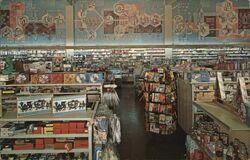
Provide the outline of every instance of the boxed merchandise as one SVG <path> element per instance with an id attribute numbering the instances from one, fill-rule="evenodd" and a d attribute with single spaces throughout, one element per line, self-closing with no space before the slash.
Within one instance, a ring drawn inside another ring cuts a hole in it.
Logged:
<path id="1" fill-rule="evenodd" d="M 51 83 L 54 84 L 62 84 L 64 81 L 64 75 L 62 74 L 56 73 L 52 73 L 54 74 L 50 74 Z"/>
<path id="2" fill-rule="evenodd" d="M 70 64 L 63 64 L 64 72 L 70 72 L 72 69 L 72 65 Z"/>
<path id="3" fill-rule="evenodd" d="M 68 134 L 69 132 L 69 128 L 62 128 L 61 131 L 62 134 Z"/>
<path id="4" fill-rule="evenodd" d="M 75 134 L 79 132 L 78 131 L 77 128 L 71 128 L 73 129 L 69 129 L 69 133 L 71 134 Z"/>
<path id="5" fill-rule="evenodd" d="M 44 144 L 47 144 L 45 145 L 50 144 L 54 144 L 54 139 L 52 138 L 45 138 L 44 140 Z"/>
<path id="6" fill-rule="evenodd" d="M 69 127 L 69 123 L 65 122 L 63 123 L 61 123 L 61 128 L 68 129 Z"/>
<path id="7" fill-rule="evenodd" d="M 72 150 L 73 146 L 74 145 L 70 142 L 56 142 L 54 145 L 54 149 L 65 149 L 69 151 Z"/>
<path id="8" fill-rule="evenodd" d="M 2 137 L 8 137 L 14 135 L 16 127 L 15 126 L 13 123 L 9 123 L 5 124 L 5 125 L 1 127 L 0 132 Z"/>
<path id="9" fill-rule="evenodd" d="M 44 134 L 47 134 L 53 132 L 53 127 L 44 127 L 43 130 L 44 130 Z"/>
<path id="10" fill-rule="evenodd" d="M 53 133 L 56 134 L 61 134 L 62 123 L 60 122 L 54 122 L 53 125 Z"/>
<path id="11" fill-rule="evenodd" d="M 52 60 L 52 65 L 53 67 L 52 68 L 53 72 L 62 72 L 63 70 L 63 57 L 54 57 Z"/>
<path id="12" fill-rule="evenodd" d="M 70 96 L 57 96 L 53 98 L 53 104 L 52 102 L 53 110 L 53 114 L 57 114 L 64 113 L 80 111 L 85 111 L 86 109 L 86 95 L 72 95 Z"/>
<path id="13" fill-rule="evenodd" d="M 45 64 L 45 73 L 51 73 L 52 71 L 52 61 L 46 61 Z"/>
<path id="14" fill-rule="evenodd" d="M 34 127 L 32 131 L 32 134 L 43 134 L 43 127 Z"/>
<path id="15" fill-rule="evenodd" d="M 9 75 L 0 75 L 0 81 L 8 81 L 9 79 Z"/>
<path id="16" fill-rule="evenodd" d="M 67 84 L 72 84 L 76 83 L 76 74 L 64 74 L 64 83 Z"/>
<path id="17" fill-rule="evenodd" d="M 21 84 L 29 83 L 29 75 L 27 74 L 18 74 L 15 78 L 16 83 Z"/>
<path id="18" fill-rule="evenodd" d="M 53 134 L 61 134 L 61 132 L 62 134 L 61 129 L 53 129 Z"/>
<path id="19" fill-rule="evenodd" d="M 32 85 L 33 84 L 37 84 L 38 82 L 38 76 L 39 78 L 38 74 L 32 74 L 30 77 Z"/>
<path id="20" fill-rule="evenodd" d="M 43 144 L 36 144 L 35 147 L 35 149 L 44 149 L 45 147 L 45 145 Z"/>
<path id="21" fill-rule="evenodd" d="M 77 128 L 76 131 L 76 133 L 87 133 L 88 131 L 88 129 L 82 128 Z"/>
<path id="22" fill-rule="evenodd" d="M 0 146 L 2 151 L 9 151 L 13 149 L 12 147 L 13 145 L 13 141 L 9 139 L 3 139 L 5 140 L 1 141 L 1 145 Z"/>
<path id="23" fill-rule="evenodd" d="M 81 129 L 85 128 L 86 122 L 76 122 L 77 127 L 78 129 L 83 128 Z"/>
<path id="24" fill-rule="evenodd" d="M 86 139 L 77 139 L 79 140 L 74 140 L 74 148 L 87 148 L 88 146 L 88 140 Z"/>
<path id="25" fill-rule="evenodd" d="M 62 125 L 62 123 L 60 122 L 54 122 L 53 124 L 53 128 L 56 129 L 61 129 Z"/>
<path id="26" fill-rule="evenodd" d="M 45 148 L 44 139 L 36 139 L 35 142 L 35 149 L 44 149 Z"/>
<path id="27" fill-rule="evenodd" d="M 85 83 L 86 81 L 86 79 L 85 74 L 76 74 L 76 83 Z"/>
<path id="28" fill-rule="evenodd" d="M 13 147 L 14 150 L 26 150 L 33 149 L 33 144 L 31 143 L 26 143 L 22 144 L 14 144 Z"/>
<path id="29" fill-rule="evenodd" d="M 76 129 L 77 127 L 77 123 L 75 122 L 69 122 L 69 128 L 72 129 Z"/>
<path id="30" fill-rule="evenodd" d="M 44 139 L 35 139 L 35 143 L 36 145 L 40 145 L 44 144 Z"/>
<path id="31" fill-rule="evenodd" d="M 17 97 L 17 114 L 18 116 L 22 116 L 34 114 L 47 112 L 51 110 L 51 103 L 52 95 L 45 95 L 41 96 L 41 95 L 39 96 L 21 96 Z"/>
<path id="32" fill-rule="evenodd" d="M 197 82 L 209 82 L 210 80 L 210 76 L 208 72 L 206 71 L 199 71 L 201 72 L 196 72 L 192 73 L 192 81 Z"/>
<path id="33" fill-rule="evenodd" d="M 86 81 L 88 83 L 99 83 L 103 82 L 103 74 L 101 73 L 85 73 Z"/>
<path id="34" fill-rule="evenodd" d="M 48 74 L 40 74 L 38 77 L 38 83 L 41 84 L 49 84 L 50 82 L 50 75 Z"/>

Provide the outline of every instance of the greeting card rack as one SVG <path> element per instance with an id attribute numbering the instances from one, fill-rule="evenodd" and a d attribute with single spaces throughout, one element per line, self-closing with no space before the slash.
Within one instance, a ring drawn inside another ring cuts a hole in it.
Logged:
<path id="1" fill-rule="evenodd" d="M 146 131 L 147 131 L 159 134 L 166 135 L 172 134 L 176 129 L 176 117 L 177 119 L 176 110 L 176 89 L 175 78 L 172 71 L 166 70 L 162 68 L 157 68 L 152 71 L 148 72 L 145 72 L 144 81 L 144 97 L 146 101 L 145 107 L 146 123 Z"/>

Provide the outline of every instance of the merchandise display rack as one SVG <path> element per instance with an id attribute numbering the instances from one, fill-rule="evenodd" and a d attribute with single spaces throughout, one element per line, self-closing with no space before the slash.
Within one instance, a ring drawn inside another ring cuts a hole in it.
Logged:
<path id="1" fill-rule="evenodd" d="M 1 102 L 0 109 L 2 113 L 2 117 L 0 119 L 0 123 L 2 124 L 2 128 L 5 124 L 12 123 L 38 123 L 42 122 L 51 123 L 72 123 L 81 122 L 86 123 L 87 127 L 87 132 L 81 133 L 69 133 L 55 134 L 52 130 L 52 134 L 45 133 L 39 134 L 21 133 L 16 133 L 12 135 L 8 136 L 0 136 L 0 140 L 18 140 L 27 139 L 31 140 L 48 139 L 80 139 L 85 139 L 89 144 L 84 148 L 73 148 L 69 150 L 63 149 L 59 149 L 49 148 L 48 146 L 43 149 L 37 149 L 34 147 L 33 149 L 17 150 L 4 150 L 0 151 L 0 155 L 17 154 L 45 154 L 50 153 L 54 154 L 61 153 L 87 153 L 89 160 L 93 159 L 92 155 L 93 151 L 92 143 L 93 135 L 93 123 L 95 114 L 100 102 L 102 98 L 102 83 L 93 83 L 71 84 L 5 84 L 5 82 L 1 84 L 1 93 L 2 95 L 2 90 L 11 88 L 32 87 L 63 87 L 61 86 L 68 87 L 68 86 L 75 87 L 82 87 L 86 89 L 80 92 L 68 92 L 46 93 L 17 93 L 5 94 L 3 97 L 1 94 Z M 98 101 L 94 102 L 90 107 L 85 110 L 74 112 L 65 113 L 61 113 L 57 115 L 51 112 L 39 113 L 34 113 L 30 115 L 17 116 L 17 110 L 4 112 L 2 110 L 3 105 L 5 105 L 5 101 L 4 97 L 10 97 L 15 100 L 11 103 L 15 105 L 17 102 L 16 98 L 21 96 L 28 97 L 34 96 L 55 95 L 68 95 L 66 96 L 75 95 L 87 95 L 90 94 L 96 94 L 100 96 Z M 87 87 L 99 88 L 95 91 L 87 90 L 86 91 Z M 75 143 L 75 140 L 71 142 Z"/>
<path id="2" fill-rule="evenodd" d="M 145 109 L 146 113 L 145 112 L 146 118 L 146 122 L 145 126 L 147 131 L 159 134 L 166 135 L 172 134 L 176 129 L 176 117 L 176 84 L 173 73 L 162 68 L 157 68 L 158 71 L 150 72 L 145 72 L 144 85 L 144 97 L 146 101 Z"/>
<path id="3" fill-rule="evenodd" d="M 195 114 L 199 114 L 203 111 L 198 109 L 192 105 L 193 101 L 212 101 L 214 98 L 215 83 L 214 81 L 206 82 L 190 82 L 189 80 L 185 80 L 181 78 L 178 78 L 177 83 L 178 88 L 177 86 L 178 92 L 177 90 L 178 110 L 178 122 L 179 124 L 186 133 L 190 133 L 194 122 L 194 116 Z"/>
<path id="4" fill-rule="evenodd" d="M 217 100 L 217 101 L 221 101 L 225 103 L 232 104 L 233 102 L 233 100 L 237 90 L 237 81 L 235 81 L 231 80 L 233 79 L 232 77 L 228 78 L 224 78 L 222 74 L 222 72 L 217 72 L 216 87 L 215 95 Z M 237 78 L 235 79 L 237 80 Z"/>
<path id="5" fill-rule="evenodd" d="M 249 154 L 250 150 L 250 140 L 249 142 L 250 136 L 250 127 L 248 126 L 244 123 L 233 113 L 223 108 L 216 103 L 214 102 L 193 102 L 193 105 L 198 108 L 204 111 L 203 115 L 208 115 L 214 121 L 213 123 L 217 125 L 221 128 L 220 131 L 221 132 L 228 135 L 227 141 L 233 141 L 236 139 L 238 139 L 240 143 L 244 144 L 246 146 L 246 150 Z M 216 153 L 210 154 L 212 153 L 204 144 L 200 144 L 202 142 L 201 138 L 199 143 L 197 141 L 196 137 L 191 136 L 192 139 L 198 143 L 202 151 L 205 151 L 206 155 L 207 155 L 211 158 L 209 159 L 214 159 L 219 158 L 214 154 Z M 220 139 L 223 140 L 223 139 L 224 138 Z"/>
<path id="6" fill-rule="evenodd" d="M 74 134 L 33 134 L 19 135 L 15 135 L 7 137 L 0 137 L 0 139 L 23 139 L 54 138 L 88 138 L 88 147 L 79 149 L 76 148 L 69 151 L 65 149 L 57 149 L 49 148 L 43 149 L 17 150 L 5 150 L 0 152 L 0 155 L 5 154 L 21 154 L 50 153 L 76 153 L 87 152 L 88 154 L 89 160 L 92 160 L 92 150 L 93 152 L 92 143 L 92 137 L 93 135 L 92 130 L 93 130 L 92 126 L 94 117 L 99 104 L 99 102 L 96 102 L 95 105 L 94 110 L 90 111 L 86 111 L 86 113 L 72 113 L 74 114 L 69 113 L 69 114 L 58 117 L 53 117 L 55 116 L 45 114 L 45 115 L 34 116 L 30 116 L 19 118 L 15 118 L 16 113 L 12 113 L 12 116 L 7 114 L 3 116 L 0 120 L 0 121 L 4 123 L 10 122 L 31 121 L 48 121 L 52 122 L 63 121 L 87 121 L 89 122 L 88 129 L 88 133 Z"/>

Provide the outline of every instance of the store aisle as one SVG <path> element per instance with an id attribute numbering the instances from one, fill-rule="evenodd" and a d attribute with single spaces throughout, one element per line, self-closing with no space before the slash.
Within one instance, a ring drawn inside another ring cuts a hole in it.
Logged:
<path id="1" fill-rule="evenodd" d="M 121 159 L 122 160 L 184 160 L 185 148 L 185 134 L 179 127 L 173 135 L 167 136 L 163 136 L 151 133 L 145 132 L 144 125 L 145 120 L 144 117 L 144 113 L 143 104 L 138 102 L 136 98 L 134 88 L 132 84 L 124 84 L 118 91 L 119 96 L 121 101 L 119 106 L 116 110 L 117 115 L 121 118 L 122 132 L 122 143 L 118 147 Z"/>

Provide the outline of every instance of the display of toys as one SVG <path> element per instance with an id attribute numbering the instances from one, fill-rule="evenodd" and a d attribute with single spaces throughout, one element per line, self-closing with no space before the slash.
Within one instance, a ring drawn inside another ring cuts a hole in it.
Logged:
<path id="1" fill-rule="evenodd" d="M 98 83 L 103 82 L 103 74 L 101 73 L 87 73 L 85 74 L 86 80 L 86 82 L 89 83 Z"/>
<path id="2" fill-rule="evenodd" d="M 28 115 L 32 114 L 36 114 L 40 112 L 49 111 L 51 110 L 51 103 L 52 95 L 44 95 L 42 96 L 21 96 L 17 97 L 17 112 L 18 116 Z"/>
<path id="3" fill-rule="evenodd" d="M 27 74 L 18 74 L 15 79 L 16 83 L 21 84 L 29 83 L 29 75 Z"/>
<path id="4" fill-rule="evenodd" d="M 76 83 L 85 83 L 86 79 L 85 74 L 77 74 L 76 77 Z"/>
<path id="5" fill-rule="evenodd" d="M 64 74 L 64 83 L 67 84 L 74 84 L 76 81 L 76 74 Z"/>
<path id="6" fill-rule="evenodd" d="M 53 84 L 62 84 L 64 81 L 64 75 L 59 73 L 52 73 L 54 74 L 50 74 L 51 82 Z"/>
<path id="7" fill-rule="evenodd" d="M 46 84 L 50 83 L 50 78 L 49 74 L 40 74 L 38 77 L 38 83 L 42 84 Z"/>
<path id="8" fill-rule="evenodd" d="M 52 61 L 46 61 L 45 64 L 45 73 L 51 73 L 52 71 Z"/>
<path id="9" fill-rule="evenodd" d="M 63 71 L 63 57 L 54 57 L 52 61 L 53 63 L 52 71 L 53 70 L 55 72 L 59 72 Z"/>
<path id="10" fill-rule="evenodd" d="M 78 111 L 85 111 L 86 109 L 86 95 L 71 95 L 69 96 L 58 96 L 53 98 L 52 109 L 53 107 L 53 114 L 64 113 Z"/>
<path id="11" fill-rule="evenodd" d="M 30 74 L 31 84 L 37 84 L 38 82 L 39 77 L 38 74 L 32 74 L 31 76 Z"/>

